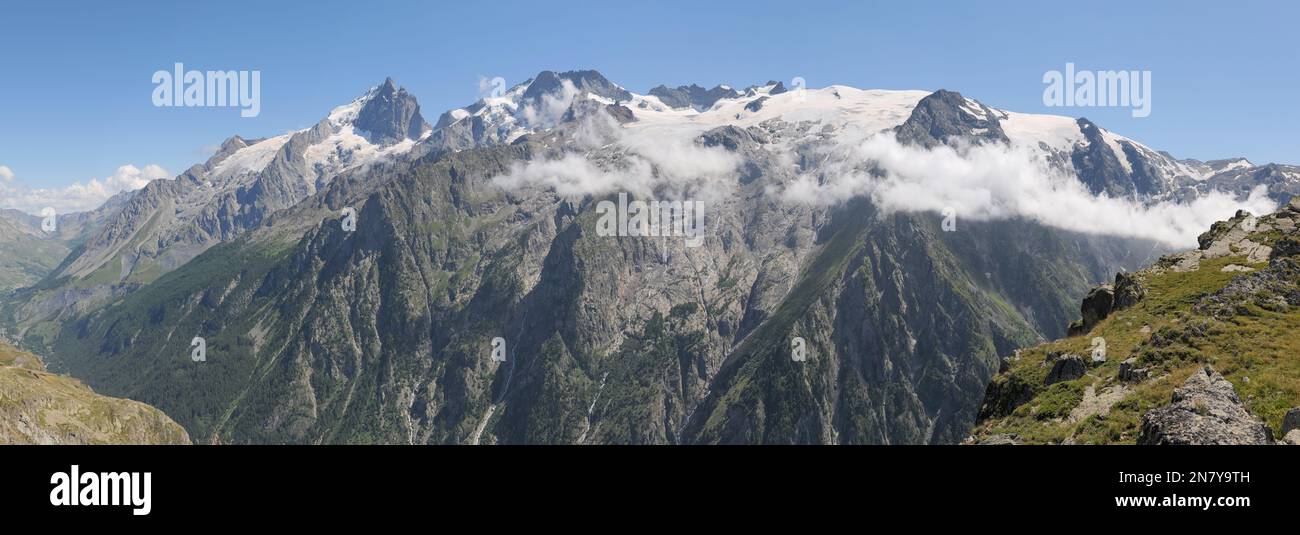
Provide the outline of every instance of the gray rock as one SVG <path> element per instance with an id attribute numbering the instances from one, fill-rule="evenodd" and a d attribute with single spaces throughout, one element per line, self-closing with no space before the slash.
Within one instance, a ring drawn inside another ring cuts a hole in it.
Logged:
<path id="1" fill-rule="evenodd" d="M 372 140 L 378 143 L 387 144 L 399 142 L 405 139 L 418 139 L 424 131 L 431 128 L 421 115 L 419 106 L 415 98 L 403 88 L 399 89 L 391 78 L 387 78 L 370 99 L 363 105 L 354 122 L 355 127 L 369 133 Z"/>
<path id="2" fill-rule="evenodd" d="M 1122 362 L 1119 369 L 1119 377 L 1122 382 L 1131 383 L 1144 381 L 1148 376 L 1148 368 L 1137 368 L 1137 360 L 1135 356 Z"/>
<path id="3" fill-rule="evenodd" d="M 1142 418 L 1138 444 L 1242 445 L 1263 445 L 1272 443 L 1271 432 L 1265 424 L 1251 414 L 1241 401 L 1230 382 L 1207 366 L 1192 374 L 1184 384 L 1173 393 L 1171 405 L 1150 410 Z"/>
<path id="4" fill-rule="evenodd" d="M 1113 287 L 1107 283 L 1092 289 L 1084 299 L 1081 306 L 1082 322 L 1082 328 L 1085 333 L 1089 331 L 1110 314 L 1114 308 L 1115 294 Z"/>
<path id="5" fill-rule="evenodd" d="M 1282 420 L 1281 433 L 1284 435 L 1288 435 L 1291 431 L 1300 429 L 1300 407 L 1289 409 Z"/>
<path id="6" fill-rule="evenodd" d="M 1153 185 L 1145 182 L 1140 183 L 1137 176 L 1130 177 L 1130 173 L 1126 171 L 1120 162 L 1120 157 L 1104 139 L 1101 129 L 1085 118 L 1078 118 L 1077 123 L 1086 143 L 1079 144 L 1070 156 L 1071 161 L 1081 182 L 1094 194 L 1107 193 L 1115 197 L 1127 197 L 1136 192 L 1145 193 L 1155 193 Z"/>
<path id="7" fill-rule="evenodd" d="M 1068 381 L 1080 378 L 1085 374 L 1087 367 L 1084 360 L 1081 356 L 1070 354 L 1064 354 L 1056 357 L 1053 361 L 1052 368 L 1045 379 L 1044 386 L 1048 386 L 1060 382 Z"/>
<path id="8" fill-rule="evenodd" d="M 1287 445 L 1300 445 L 1300 429 L 1296 429 L 1298 430 L 1293 430 L 1286 434 L 1282 440 L 1282 444 Z"/>
<path id="9" fill-rule="evenodd" d="M 1113 289 L 1114 295 L 1113 310 L 1119 310 L 1131 307 L 1145 297 L 1146 293 L 1146 289 L 1137 279 L 1133 274 L 1124 272 L 1116 273 Z"/>
<path id="10" fill-rule="evenodd" d="M 558 94 L 561 90 L 565 81 L 570 82 L 578 91 L 589 93 L 613 100 L 617 102 L 626 101 L 632 99 L 632 94 L 616 84 L 607 79 L 600 72 L 593 70 L 585 70 L 569 71 L 558 73 L 549 70 L 541 72 L 532 80 L 522 96 L 534 105 L 540 105 L 544 96 Z"/>
<path id="11" fill-rule="evenodd" d="M 996 112 L 980 103 L 967 99 L 958 93 L 941 89 L 921 99 L 906 122 L 894 129 L 898 138 L 901 142 L 917 144 L 928 148 L 944 144 L 952 137 L 971 142 L 1009 142 L 1001 126 Z"/>
<path id="12" fill-rule="evenodd" d="M 658 97 L 663 103 L 676 109 L 691 108 L 703 111 L 708 109 L 719 100 L 726 98 L 734 98 L 741 97 L 741 93 L 733 89 L 719 86 L 707 90 L 695 84 L 688 86 L 680 86 L 676 88 L 671 88 L 661 85 L 651 89 L 649 94 Z"/>

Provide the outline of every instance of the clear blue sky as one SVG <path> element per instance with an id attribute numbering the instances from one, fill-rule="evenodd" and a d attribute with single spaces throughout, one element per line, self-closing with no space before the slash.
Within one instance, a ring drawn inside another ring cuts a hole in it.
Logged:
<path id="1" fill-rule="evenodd" d="M 258 2 L 29 2 L 4 6 L 0 29 L 0 158 L 27 187 L 53 188 L 108 175 L 122 164 L 159 164 L 174 174 L 206 158 L 202 150 L 235 133 L 254 138 L 306 127 L 390 75 L 416 95 L 431 122 L 441 111 L 475 101 L 480 77 L 502 76 L 512 85 L 544 69 L 592 68 L 640 93 L 657 84 L 747 84 L 803 76 L 811 88 L 834 84 L 893 89 L 953 89 L 998 108 L 1088 117 L 1104 127 L 1182 157 L 1206 159 L 1243 155 L 1257 162 L 1300 163 L 1300 47 L 1295 39 L 1300 12 L 1296 2 L 876 2 L 760 1 L 732 2 L 393 2 Z M 1136 119 L 1120 109 L 1048 109 L 1041 104 L 1043 71 L 1063 68 L 1067 61 L 1092 70 L 1145 69 L 1153 72 L 1151 117 Z M 234 109 L 154 108 L 151 103 L 151 74 L 178 61 L 197 69 L 262 71 L 262 115 L 246 120 Z"/>

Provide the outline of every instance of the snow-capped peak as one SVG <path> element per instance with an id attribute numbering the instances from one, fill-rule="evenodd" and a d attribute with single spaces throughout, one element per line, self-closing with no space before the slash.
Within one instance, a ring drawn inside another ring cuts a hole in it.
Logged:
<path id="1" fill-rule="evenodd" d="M 308 191 L 314 191 L 319 183 L 342 171 L 370 163 L 380 158 L 400 155 L 410 150 L 416 142 L 428 136 L 432 129 L 423 119 L 414 98 L 388 78 L 384 83 L 370 88 L 363 94 L 347 104 L 335 108 L 321 121 L 312 127 L 253 142 L 247 142 L 237 136 L 223 144 L 223 149 L 209 163 L 211 181 L 253 179 L 276 161 L 280 161 L 283 169 L 301 176 Z"/>
<path id="2" fill-rule="evenodd" d="M 379 90 L 380 86 L 374 86 L 365 93 L 347 104 L 334 108 L 327 117 L 327 120 L 336 127 L 340 127 L 351 124 L 355 121 L 362 108 Z"/>

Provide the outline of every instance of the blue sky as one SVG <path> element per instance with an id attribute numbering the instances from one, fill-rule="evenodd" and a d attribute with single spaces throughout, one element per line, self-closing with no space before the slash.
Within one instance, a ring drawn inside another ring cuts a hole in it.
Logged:
<path id="1" fill-rule="evenodd" d="M 641 93 L 658 84 L 743 85 L 802 76 L 811 88 L 834 84 L 893 89 L 952 89 L 999 108 L 1087 117 L 1104 127 L 1180 157 L 1208 159 L 1242 155 L 1256 162 L 1300 163 L 1300 110 L 1294 103 L 1300 81 L 1300 51 L 1293 37 L 1300 10 L 1295 2 L 938 2 L 790 1 L 617 3 L 613 2 L 353 2 L 302 3 L 36 2 L 5 6 L 0 39 L 0 161 L 25 188 L 58 188 L 112 175 L 123 165 L 159 165 L 173 175 L 206 158 L 205 150 L 233 134 L 254 138 L 306 127 L 389 76 L 415 94 L 430 122 L 443 110 L 476 100 L 480 78 L 500 76 L 513 85 L 545 69 L 595 68 L 625 87 Z M 199 70 L 261 70 L 263 110 L 257 118 L 242 118 L 231 108 L 158 108 L 151 105 L 152 73 L 178 62 Z M 1044 107 L 1042 73 L 1062 69 L 1067 61 L 1087 70 L 1152 70 L 1152 114 L 1133 119 L 1126 109 Z"/>

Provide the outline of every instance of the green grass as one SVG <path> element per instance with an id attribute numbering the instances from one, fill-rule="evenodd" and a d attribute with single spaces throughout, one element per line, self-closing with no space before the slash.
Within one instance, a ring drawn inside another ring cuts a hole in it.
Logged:
<path id="1" fill-rule="evenodd" d="M 1231 381 L 1248 408 L 1278 432 L 1286 410 L 1300 405 L 1300 321 L 1300 308 L 1274 312 L 1250 304 L 1233 317 L 1221 321 L 1196 314 L 1192 308 L 1201 298 L 1220 289 L 1241 273 L 1220 271 L 1227 264 L 1247 265 L 1261 270 L 1266 264 L 1249 264 L 1243 256 L 1204 260 L 1197 271 L 1148 274 L 1143 281 L 1148 295 L 1134 307 L 1111 314 L 1086 335 L 1067 338 L 1024 350 L 1006 373 L 1034 386 L 1034 398 L 1007 417 L 993 419 L 977 426 L 976 435 L 1015 434 L 1025 443 L 1134 443 L 1137 437 L 1141 415 L 1153 408 L 1169 404 L 1173 393 L 1198 366 L 1208 362 Z M 1129 393 L 1105 414 L 1092 415 L 1076 423 L 1059 420 L 1073 410 L 1089 380 L 1097 390 L 1121 386 L 1117 375 L 1120 362 L 1136 355 L 1140 366 L 1150 367 L 1151 380 L 1127 386 Z M 1043 362 L 1047 354 L 1055 350 L 1090 355 L 1094 336 L 1106 340 L 1107 363 L 1088 372 L 1095 376 L 1043 388 L 1042 381 L 1050 367 Z"/>

